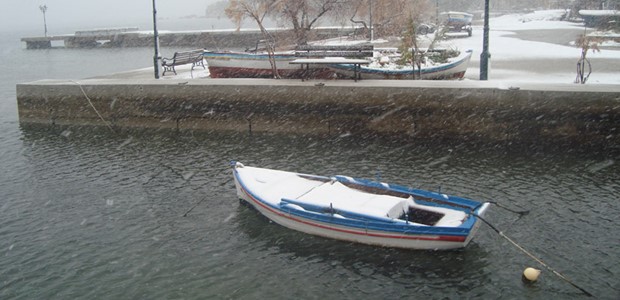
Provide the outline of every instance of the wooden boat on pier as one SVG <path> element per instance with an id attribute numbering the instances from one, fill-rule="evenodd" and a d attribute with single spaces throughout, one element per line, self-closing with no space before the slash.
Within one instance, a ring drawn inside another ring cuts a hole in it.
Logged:
<path id="1" fill-rule="evenodd" d="M 400 65 L 382 65 L 378 63 L 374 63 L 369 65 L 360 66 L 357 71 L 360 75 L 362 79 L 410 79 L 433 80 L 440 80 L 459 79 L 463 78 L 467 69 L 472 54 L 472 50 L 468 50 L 445 63 L 423 66 L 419 69 L 408 65 L 404 66 Z M 335 64 L 329 66 L 334 72 L 342 76 L 353 76 L 356 66 L 348 64 Z"/>

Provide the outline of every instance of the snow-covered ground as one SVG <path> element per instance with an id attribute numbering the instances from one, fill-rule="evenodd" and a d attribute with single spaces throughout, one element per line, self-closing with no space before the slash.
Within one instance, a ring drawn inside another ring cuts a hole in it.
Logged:
<path id="1" fill-rule="evenodd" d="M 489 80 L 550 82 L 557 83 L 570 83 L 574 81 L 576 76 L 576 64 L 580 57 L 581 50 L 568 41 L 565 45 L 550 42 L 532 41 L 518 38 L 523 31 L 543 31 L 550 35 L 550 41 L 555 31 L 575 30 L 574 39 L 586 31 L 582 24 L 558 20 L 564 12 L 563 10 L 551 10 L 549 11 L 539 11 L 527 14 L 516 14 L 506 15 L 490 19 L 489 50 L 491 55 L 489 73 Z M 620 84 L 620 47 L 614 48 L 615 43 L 609 41 L 600 52 L 588 52 L 587 56 L 590 60 L 592 65 L 592 73 L 587 83 Z M 483 27 L 474 27 L 473 36 L 449 39 L 445 45 L 457 48 L 461 50 L 468 49 L 475 50 L 465 77 L 471 80 L 479 80 L 479 59 L 482 48 Z"/>
<path id="2" fill-rule="evenodd" d="M 489 81 L 500 81 L 509 85 L 513 82 L 567 83 L 573 83 L 576 77 L 576 65 L 581 55 L 581 49 L 574 46 L 574 40 L 586 31 L 582 24 L 559 20 L 565 10 L 549 10 L 523 14 L 513 14 L 490 18 L 489 51 L 491 55 L 489 71 Z M 592 72 L 586 84 L 620 84 L 620 44 L 613 42 L 606 42 L 600 52 L 589 51 L 587 56 L 592 64 Z M 441 47 L 454 48 L 463 51 L 469 49 L 474 51 L 464 80 L 479 80 L 480 70 L 480 54 L 482 50 L 483 26 L 474 26 L 473 37 L 468 37 L 466 33 L 460 34 L 451 34 L 451 38 L 442 42 Z M 179 75 L 162 77 L 165 79 L 181 79 L 208 78 L 208 70 L 197 67 L 190 74 L 189 66 L 179 67 Z M 568 36 L 568 40 L 560 43 L 555 36 L 557 32 Z M 610 36 L 614 33 L 598 32 L 590 29 L 586 32 L 602 36 Z M 531 33 L 539 31 L 536 41 L 526 39 Z M 345 39 L 334 39 L 327 43 L 351 43 Z M 382 47 L 383 40 L 378 40 L 375 47 Z"/>

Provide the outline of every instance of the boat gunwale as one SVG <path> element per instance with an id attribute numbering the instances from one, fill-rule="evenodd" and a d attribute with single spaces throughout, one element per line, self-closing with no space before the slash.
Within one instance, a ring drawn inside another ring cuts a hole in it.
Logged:
<path id="1" fill-rule="evenodd" d="M 368 66 L 360 66 L 359 72 L 363 75 L 365 74 L 370 75 L 376 75 L 395 76 L 410 75 L 414 73 L 418 73 L 413 67 L 404 69 L 389 69 L 375 68 Z M 426 75 L 450 70 L 459 66 L 467 62 L 471 59 L 473 52 L 472 50 L 466 50 L 464 55 L 459 59 L 453 62 L 430 67 L 419 70 L 419 73 Z M 349 64 L 333 64 L 329 67 L 339 70 L 349 71 L 353 71 L 354 66 Z"/>
<path id="2" fill-rule="evenodd" d="M 262 60 L 269 59 L 269 54 L 265 53 L 256 53 L 234 52 L 225 52 L 203 51 L 203 58 L 207 59 L 213 59 L 228 60 L 232 59 L 247 60 Z M 274 59 L 285 61 L 297 59 L 296 58 L 293 52 L 289 53 L 287 52 L 285 53 L 275 53 L 273 56 Z"/>

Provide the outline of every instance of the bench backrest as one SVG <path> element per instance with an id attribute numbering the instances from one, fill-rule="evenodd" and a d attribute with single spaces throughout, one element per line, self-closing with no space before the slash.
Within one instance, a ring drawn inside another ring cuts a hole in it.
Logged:
<path id="1" fill-rule="evenodd" d="M 205 50 L 199 49 L 195 50 L 179 52 L 175 52 L 173 58 L 175 64 L 194 63 L 192 62 L 200 61 L 202 58 L 204 51 Z"/>
<path id="2" fill-rule="evenodd" d="M 303 45 L 296 47 L 295 51 L 370 51 L 374 50 L 374 45 L 370 44 L 363 44 L 359 45 Z"/>
<path id="3" fill-rule="evenodd" d="M 308 45 L 298 46 L 295 51 L 295 56 L 300 57 L 352 57 L 356 58 L 373 57 L 373 52 L 374 46 L 365 44 L 366 45 Z"/>

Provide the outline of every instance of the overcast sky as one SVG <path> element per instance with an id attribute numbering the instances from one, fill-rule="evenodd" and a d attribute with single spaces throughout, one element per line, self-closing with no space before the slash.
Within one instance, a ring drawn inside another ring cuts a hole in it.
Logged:
<path id="1" fill-rule="evenodd" d="M 142 30 L 152 29 L 152 0 L 0 0 L 2 7 L 0 11 L 0 30 L 23 31 L 43 30 L 43 15 L 38 6 L 46 4 L 48 8 L 46 14 L 49 34 L 64 34 L 83 29 L 124 27 L 137 26 Z M 181 17 L 192 15 L 204 16 L 207 6 L 217 0 L 156 0 L 158 17 L 167 20 L 175 20 Z"/>

